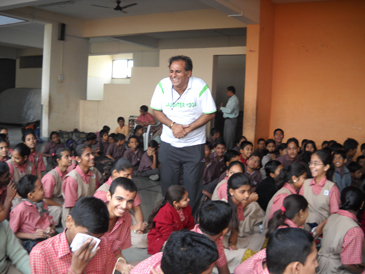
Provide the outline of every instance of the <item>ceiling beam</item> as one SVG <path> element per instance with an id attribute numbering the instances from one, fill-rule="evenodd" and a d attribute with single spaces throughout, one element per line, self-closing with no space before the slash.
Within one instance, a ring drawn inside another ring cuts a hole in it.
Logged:
<path id="1" fill-rule="evenodd" d="M 43 48 L 43 37 L 44 37 L 43 33 L 39 33 L 24 31 L 13 28 L 0 28 L 0 43 L 4 43 L 17 45 L 19 46 L 37 48 Z"/>
<path id="2" fill-rule="evenodd" d="M 155 49 L 158 48 L 158 39 L 154 38 L 144 35 L 139 35 L 135 36 L 122 36 L 112 37 L 119 40 L 125 41 L 139 45 Z"/>

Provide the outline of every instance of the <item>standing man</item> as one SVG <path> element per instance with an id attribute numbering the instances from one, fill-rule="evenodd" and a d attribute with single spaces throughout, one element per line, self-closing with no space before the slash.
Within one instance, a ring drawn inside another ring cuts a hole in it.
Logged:
<path id="1" fill-rule="evenodd" d="M 200 198 L 202 194 L 204 165 L 202 161 L 204 157 L 204 150 L 206 139 L 206 123 L 215 117 L 216 107 L 210 91 L 206 83 L 202 80 L 192 76 L 192 60 L 186 56 L 175 56 L 170 58 L 169 63 L 169 77 L 162 79 L 156 87 L 151 102 L 151 107 L 155 116 L 163 125 L 159 155 L 161 166 L 161 172 L 160 170 L 162 195 L 165 195 L 166 191 L 169 186 L 179 184 L 181 171 L 183 174 L 183 182 L 189 194 L 190 204 L 194 214 L 197 213 Z"/>
<path id="2" fill-rule="evenodd" d="M 236 91 L 234 87 L 232 86 L 228 86 L 230 87 L 227 87 L 226 93 L 229 98 L 225 108 L 224 106 L 223 108 L 223 103 L 221 103 L 219 108 L 222 112 L 225 119 L 224 126 L 224 142 L 225 140 L 227 150 L 233 148 L 235 144 L 234 144 L 237 122 L 237 118 L 239 114 L 239 100 L 237 96 L 235 95 Z"/>

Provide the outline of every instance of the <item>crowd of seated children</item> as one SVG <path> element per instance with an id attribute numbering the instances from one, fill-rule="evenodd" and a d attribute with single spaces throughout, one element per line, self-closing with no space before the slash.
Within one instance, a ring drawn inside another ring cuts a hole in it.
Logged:
<path id="1" fill-rule="evenodd" d="M 209 142 L 213 148 L 215 145 L 216 140 L 221 137 L 221 135 L 220 131 L 216 128 L 211 128 L 210 133 L 210 135 L 211 137 L 207 139 L 207 142 Z"/>
<path id="2" fill-rule="evenodd" d="M 18 194 L 22 198 L 20 202 L 11 212 L 9 225 L 16 237 L 24 241 L 23 245 L 29 253 L 38 242 L 51 237 L 55 234 L 55 227 L 53 219 L 48 213 L 48 209 L 47 205 L 44 201 L 44 190 L 41 181 L 37 176 L 31 175 L 24 175 L 16 185 Z"/>
<path id="3" fill-rule="evenodd" d="M 23 136 L 23 140 L 24 144 L 28 146 L 30 150 L 29 159 L 28 157 L 29 161 L 33 163 L 36 169 L 36 172 L 39 179 L 43 178 L 42 177 L 42 172 L 46 170 L 45 167 L 42 153 L 36 151 L 37 139 L 32 129 L 26 129 Z"/>
<path id="4" fill-rule="evenodd" d="M 123 158 L 124 158 L 128 160 L 132 163 L 134 170 L 135 171 L 133 171 L 135 175 L 137 174 L 139 165 L 143 154 L 141 150 L 138 148 L 139 144 L 138 139 L 139 138 L 134 135 L 131 135 L 128 140 L 128 147 L 129 147 L 124 153 Z"/>
<path id="5" fill-rule="evenodd" d="M 106 152 L 106 157 L 112 160 L 122 158 L 126 150 L 125 145 L 125 140 L 126 136 L 123 134 L 117 133 L 114 139 L 116 141 L 113 143 L 109 144 L 108 148 Z"/>
<path id="6" fill-rule="evenodd" d="M 158 150 L 159 146 L 157 142 L 155 140 L 151 140 L 148 144 L 148 147 L 146 151 L 142 156 L 139 165 L 137 175 L 145 177 L 149 177 L 149 179 L 154 180 L 154 181 L 159 179 L 158 159 L 157 154 L 158 156 Z"/>
<path id="7" fill-rule="evenodd" d="M 149 230 L 148 235 L 148 248 L 147 250 L 149 254 L 154 254 L 161 251 L 164 244 L 173 231 L 177 231 L 185 229 L 191 230 L 194 227 L 195 223 L 191 208 L 188 203 L 189 202 L 188 193 L 184 187 L 180 185 L 173 185 L 168 188 L 165 195 L 165 198 L 158 202 L 148 219 L 148 226 Z"/>

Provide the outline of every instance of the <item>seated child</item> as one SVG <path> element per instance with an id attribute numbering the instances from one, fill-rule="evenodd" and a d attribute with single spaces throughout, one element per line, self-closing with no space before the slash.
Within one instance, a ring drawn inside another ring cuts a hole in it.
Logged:
<path id="1" fill-rule="evenodd" d="M 104 129 L 99 132 L 99 140 L 97 142 L 97 148 L 99 151 L 99 155 L 103 157 L 106 157 L 107 153 L 106 155 L 109 145 L 110 145 L 108 141 L 108 134 L 107 130 L 104 130 Z"/>
<path id="2" fill-rule="evenodd" d="M 227 260 L 224 249 L 223 244 L 223 237 L 228 231 L 230 222 L 232 218 L 232 207 L 226 203 L 221 201 L 206 201 L 202 206 L 199 211 L 199 224 L 196 224 L 192 231 L 204 235 L 216 244 L 218 251 L 219 258 L 215 261 L 215 265 L 218 269 L 218 274 L 226 274 L 230 273 L 228 267 Z"/>
<path id="3" fill-rule="evenodd" d="M 321 149 L 324 149 L 322 148 L 328 147 L 329 143 L 329 142 L 325 140 L 326 141 L 323 141 L 321 145 Z"/>
<path id="4" fill-rule="evenodd" d="M 161 251 L 164 244 L 172 232 L 184 229 L 191 230 L 194 226 L 195 223 L 191 208 L 188 203 L 189 202 L 188 193 L 184 187 L 180 185 L 173 185 L 168 188 L 166 192 L 164 200 L 159 201 L 149 217 L 148 222 L 148 227 L 150 230 L 148 234 L 148 254 L 154 254 Z"/>
<path id="5" fill-rule="evenodd" d="M 135 122 L 137 122 L 135 123 L 144 127 L 146 127 L 150 125 L 155 125 L 156 123 L 156 122 L 153 116 L 149 113 L 148 112 L 148 108 L 146 105 L 142 105 L 140 108 L 140 115 Z"/>
<path id="6" fill-rule="evenodd" d="M 122 158 L 126 150 L 124 145 L 125 143 L 125 135 L 117 133 L 115 137 L 115 142 L 109 145 L 108 149 L 106 153 L 106 157 L 113 160 L 116 159 Z"/>
<path id="7" fill-rule="evenodd" d="M 253 144 L 251 142 L 247 141 L 243 141 L 240 146 L 241 160 L 241 161 L 245 166 L 247 163 L 247 161 L 249 157 L 250 157 L 253 152 Z"/>
<path id="8" fill-rule="evenodd" d="M 46 157 L 47 157 L 47 165 L 48 163 L 47 170 L 53 169 L 51 167 L 51 158 L 53 154 L 54 153 L 55 153 L 58 148 L 64 148 L 65 146 L 66 145 L 61 142 L 60 143 L 60 138 L 59 134 L 55 131 L 52 131 L 50 134 L 50 142 L 46 143 L 44 148 L 43 151 L 43 156 Z"/>
<path id="9" fill-rule="evenodd" d="M 234 161 L 240 161 L 240 158 L 241 154 L 236 150 L 227 150 L 225 154 L 224 155 L 224 161 L 226 166 L 226 170 L 220 174 L 220 176 L 218 180 L 218 182 L 220 182 L 224 179 L 226 178 L 227 174 L 227 170 L 230 163 Z"/>
<path id="10" fill-rule="evenodd" d="M 212 146 L 210 142 L 206 142 L 205 147 L 205 159 L 202 161 L 206 161 L 205 162 L 203 177 L 203 191 L 206 195 L 210 194 L 209 195 L 213 193 L 214 189 L 218 183 L 219 169 L 217 161 L 216 161 L 211 157 L 212 147 Z"/>
<path id="11" fill-rule="evenodd" d="M 335 213 L 330 215 L 323 230 L 323 236 L 321 249 L 319 250 L 318 257 L 319 266 L 317 272 L 318 273 L 363 273 L 365 268 L 362 264 L 362 247 L 364 238 L 364 234 L 358 224 L 356 215 L 364 204 L 364 195 L 361 190 L 353 186 L 347 186 L 341 193 L 341 205 L 339 210 Z"/>
<path id="12" fill-rule="evenodd" d="M 262 169 L 261 167 L 260 172 L 263 180 L 264 179 L 266 178 L 266 173 L 264 168 L 267 162 L 272 161 L 270 160 L 275 160 L 277 155 L 275 154 L 276 146 L 275 140 L 271 139 L 267 139 L 265 145 L 266 143 L 266 149 L 263 154 L 264 154 L 262 158 L 261 163 Z"/>
<path id="13" fill-rule="evenodd" d="M 11 159 L 7 161 L 7 163 L 9 167 L 9 172 L 12 176 L 12 180 L 16 183 L 25 175 L 29 174 L 33 175 L 37 175 L 36 167 L 34 165 L 29 159 L 30 151 L 29 147 L 22 143 L 18 143 L 14 148 Z"/>
<path id="14" fill-rule="evenodd" d="M 266 173 L 266 178 L 263 180 L 261 182 L 256 189 L 256 193 L 257 193 L 259 198 L 258 198 L 257 202 L 264 211 L 266 211 L 269 202 L 276 192 L 277 192 L 275 179 L 279 174 L 282 168 L 283 168 L 282 164 L 278 161 L 274 160 L 267 162 L 264 168 Z"/>
<path id="15" fill-rule="evenodd" d="M 146 152 L 142 155 L 141 161 L 138 168 L 138 175 L 145 177 L 149 177 L 149 179 L 154 180 L 154 181 L 159 179 L 159 170 L 157 166 L 158 165 L 157 152 L 159 146 L 158 144 L 155 140 L 151 140 L 148 144 L 148 148 Z"/>
<path id="16" fill-rule="evenodd" d="M 360 166 L 364 167 L 365 165 L 365 156 L 363 155 L 359 155 L 361 156 L 358 156 L 356 161 Z"/>
<path id="17" fill-rule="evenodd" d="M 97 143 L 97 137 L 95 133 L 91 132 L 86 134 L 85 142 L 84 144 L 90 147 L 91 147 Z"/>
<path id="18" fill-rule="evenodd" d="M 137 193 L 137 188 L 131 179 L 120 177 L 114 180 L 111 185 L 109 190 L 106 195 L 108 200 L 107 206 L 109 213 L 109 230 L 105 233 L 101 239 L 107 239 L 111 243 L 112 247 L 112 251 L 117 258 L 124 258 L 121 250 L 127 249 L 131 247 L 131 232 L 130 228 L 132 223 L 132 219 L 129 211 L 132 209 L 133 203 Z"/>
<path id="19" fill-rule="evenodd" d="M 123 158 L 124 158 L 130 161 L 134 168 L 134 174 L 136 174 L 141 160 L 143 154 L 142 152 L 138 147 L 139 144 L 138 139 L 139 138 L 134 135 L 133 135 L 129 137 L 128 141 L 128 145 L 129 149 L 124 152 Z"/>
<path id="20" fill-rule="evenodd" d="M 219 170 L 219 175 L 226 171 L 226 164 L 224 160 L 224 155 L 226 151 L 226 145 L 223 139 L 217 139 L 214 146 L 214 152 L 215 153 L 211 154 L 212 159 L 217 163 Z"/>
<path id="21" fill-rule="evenodd" d="M 116 133 L 115 135 L 115 133 L 111 133 L 110 135 L 109 133 L 108 140 L 109 144 L 111 144 L 115 142 Z"/>
<path id="22" fill-rule="evenodd" d="M 151 274 L 151 268 L 156 269 L 160 266 L 164 274 L 189 273 L 211 273 L 213 267 L 219 256 L 216 244 L 214 242 L 204 235 L 188 231 L 182 230 L 180 231 L 172 232 L 166 244 L 163 252 L 156 253 L 156 254 L 138 264 L 131 270 L 130 274 Z"/>
<path id="23" fill-rule="evenodd" d="M 247 160 L 245 175 L 250 179 L 251 187 L 251 191 L 254 192 L 257 187 L 261 182 L 262 180 L 261 175 L 259 171 L 260 166 L 261 162 L 260 154 L 256 153 L 253 153 Z"/>
<path id="24" fill-rule="evenodd" d="M 233 150 L 235 150 L 239 152 L 240 152 L 240 148 L 241 144 L 243 141 L 247 141 L 247 138 L 244 136 L 239 136 L 238 138 L 237 136 L 235 143 L 236 143 L 236 147 L 233 148 Z"/>
<path id="25" fill-rule="evenodd" d="M 0 134 L 0 162 L 6 162 L 9 158 L 9 148 L 8 144 L 6 140 L 6 135 L 4 134 Z"/>
<path id="26" fill-rule="evenodd" d="M 360 166 L 357 162 L 353 162 L 348 165 L 348 170 L 350 171 L 351 179 L 351 185 L 358 187 L 360 187 L 361 183 L 361 179 L 360 181 L 362 175 L 361 171 L 362 169 L 361 164 Z"/>
<path id="27" fill-rule="evenodd" d="M 213 148 L 215 145 L 216 140 L 221 137 L 221 135 L 220 131 L 216 128 L 212 128 L 210 131 L 210 133 L 211 137 L 206 141 L 209 142 L 212 146 Z"/>
<path id="28" fill-rule="evenodd" d="M 252 152 L 254 153 L 258 153 L 260 156 L 261 159 L 264 155 L 266 147 L 266 143 L 265 139 L 261 138 L 259 138 L 257 142 L 257 148 Z"/>
<path id="29" fill-rule="evenodd" d="M 30 264 L 32 273 L 112 273 L 116 262 L 116 258 L 113 253 L 110 244 L 106 239 L 102 239 L 95 253 L 90 252 L 94 247 L 96 242 L 91 238 L 80 247 L 79 249 L 72 253 L 70 247 L 71 244 L 77 234 L 81 233 L 100 238 L 108 231 L 109 221 L 109 215 L 107 207 L 103 201 L 93 197 L 85 197 L 78 200 L 67 217 L 66 228 L 63 233 L 51 238 L 36 245 L 30 254 Z"/>
<path id="30" fill-rule="evenodd" d="M 268 241 L 267 248 L 262 250 L 241 264 L 235 269 L 234 274 L 248 273 L 267 274 L 271 273 L 284 274 L 315 274 L 318 263 L 316 259 L 317 253 L 315 242 L 312 235 L 308 232 L 302 229 L 294 228 L 285 228 L 276 230 Z"/>
<path id="31" fill-rule="evenodd" d="M 40 180 L 42 177 L 42 172 L 45 171 L 45 166 L 43 160 L 43 154 L 35 150 L 37 143 L 37 139 L 32 129 L 26 129 L 24 133 L 23 140 L 24 144 L 28 146 L 30 149 L 29 161 L 33 163 L 36 168 L 37 175 Z"/>
<path id="32" fill-rule="evenodd" d="M 24 245 L 28 252 L 40 241 L 53 236 L 55 233 L 55 228 L 53 218 L 48 213 L 48 205 L 43 201 L 44 197 L 44 190 L 41 182 L 37 176 L 31 175 L 25 175 L 16 185 L 18 193 L 22 199 L 20 203 L 10 212 L 10 227 L 17 238 L 24 240 Z"/>
<path id="33" fill-rule="evenodd" d="M 64 202 L 62 195 L 62 185 L 63 181 L 68 173 L 68 168 L 71 164 L 71 159 L 69 150 L 66 148 L 59 148 L 56 152 L 52 158 L 54 168 L 50 171 L 42 178 L 42 182 L 45 192 L 45 197 L 44 202 L 48 205 L 49 211 L 49 215 L 52 216 L 56 226 L 59 224 L 62 212 L 62 206 Z"/>
<path id="34" fill-rule="evenodd" d="M 139 150 L 144 151 L 144 145 L 143 136 L 144 130 L 143 126 L 139 125 L 137 125 L 134 129 L 134 134 L 138 139 L 138 149 L 141 149 Z"/>
<path id="35" fill-rule="evenodd" d="M 277 149 L 279 153 L 278 157 L 279 155 L 279 157 L 284 156 L 288 154 L 287 149 L 287 144 L 285 143 L 283 143 L 279 145 Z"/>
<path id="36" fill-rule="evenodd" d="M 101 180 L 101 185 L 94 194 L 94 197 L 98 198 L 107 203 L 109 202 L 106 195 L 109 190 L 112 183 L 114 179 L 121 177 L 125 178 L 132 179 L 133 167 L 129 161 L 125 159 L 119 159 L 119 160 L 109 163 L 109 165 L 104 168 L 104 174 Z M 132 206 L 134 213 L 134 218 L 132 215 L 132 222 L 133 224 L 130 229 L 135 231 L 139 234 L 142 234 L 146 227 L 144 220 L 143 214 L 140 206 L 141 200 L 138 193 L 137 193 Z M 134 245 L 133 241 L 131 245 Z"/>
<path id="37" fill-rule="evenodd" d="M 119 134 L 117 133 L 124 134 L 126 136 L 130 135 L 129 134 L 129 132 L 128 125 L 125 125 L 125 121 L 123 117 L 118 117 L 117 121 L 119 125 L 115 130 L 115 134 Z"/>
<path id="38" fill-rule="evenodd" d="M 12 200 L 13 200 L 17 193 L 15 183 L 10 181 L 11 177 L 8 165 L 4 162 L 0 162 L 0 223 L 5 220 L 9 218 L 9 214 L 11 209 L 12 204 Z"/>
<path id="39" fill-rule="evenodd" d="M 345 167 L 346 159 L 346 154 L 344 150 L 339 150 L 334 152 L 333 157 L 333 163 L 335 167 L 335 173 L 334 171 L 333 181 L 337 186 L 340 192 L 347 186 L 351 185 L 351 177 L 350 172 L 346 166 Z"/>
<path id="40" fill-rule="evenodd" d="M 316 145 L 314 141 L 310 140 L 307 140 L 304 145 L 302 153 L 306 152 L 307 151 L 308 151 L 312 153 L 315 153 L 313 152 L 317 151 Z"/>
<path id="41" fill-rule="evenodd" d="M 355 140 L 351 138 L 349 138 L 344 142 L 343 147 L 344 152 L 345 150 L 346 156 L 346 160 L 347 160 L 345 165 L 348 167 L 349 164 L 353 161 L 353 157 L 354 157 L 357 151 L 358 146 L 358 142 Z"/>

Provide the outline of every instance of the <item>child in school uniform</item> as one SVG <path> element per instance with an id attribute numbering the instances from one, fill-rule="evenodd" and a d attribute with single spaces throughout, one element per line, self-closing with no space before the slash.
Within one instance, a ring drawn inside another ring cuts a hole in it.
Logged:
<path id="1" fill-rule="evenodd" d="M 154 180 L 154 181 L 159 179 L 159 175 L 158 162 L 157 156 L 158 144 L 155 140 L 151 140 L 148 144 L 148 148 L 146 152 L 142 155 L 141 161 L 138 168 L 138 175 L 145 177 L 149 177 L 149 179 Z"/>
<path id="2" fill-rule="evenodd" d="M 117 119 L 117 123 L 120 125 L 116 128 L 114 133 L 116 134 L 121 133 L 119 134 L 123 134 L 128 137 L 129 133 L 128 125 L 125 125 L 125 121 L 123 117 L 118 117 Z"/>
<path id="3" fill-rule="evenodd" d="M 42 153 L 39 152 L 35 150 L 37 143 L 37 139 L 32 129 L 26 129 L 24 133 L 23 140 L 24 144 L 28 146 L 30 149 L 29 161 L 33 163 L 36 168 L 38 178 L 41 179 L 42 177 L 42 172 L 46 170 L 45 167 Z"/>
<path id="4" fill-rule="evenodd" d="M 224 161 L 226 166 L 226 170 L 220 174 L 218 181 L 219 182 L 220 182 L 227 177 L 227 170 L 230 163 L 234 161 L 240 161 L 240 158 L 241 154 L 236 150 L 227 150 L 225 154 L 224 155 Z"/>
<path id="5" fill-rule="evenodd" d="M 9 225 L 18 239 L 25 240 L 24 245 L 28 252 L 40 241 L 53 236 L 55 233 L 55 228 L 53 218 L 48 213 L 48 208 L 45 202 L 43 201 L 44 197 L 44 190 L 41 181 L 37 176 L 31 175 L 25 175 L 16 185 L 18 194 L 21 196 L 22 200 L 10 213 L 10 221 Z"/>
<path id="6" fill-rule="evenodd" d="M 215 161 L 218 167 L 219 171 L 219 175 L 226 171 L 226 164 L 224 160 L 224 155 L 226 151 L 226 145 L 222 138 L 215 140 L 214 149 L 214 153 L 211 154 L 211 158 Z"/>
<path id="7" fill-rule="evenodd" d="M 138 149 L 138 145 L 139 145 L 138 141 L 138 137 L 137 137 L 134 135 L 133 135 L 129 137 L 128 141 L 128 145 L 129 149 L 124 152 L 123 158 L 124 158 L 130 161 L 134 167 L 134 174 L 136 174 L 141 160 L 143 154 L 141 150 Z"/>
<path id="8" fill-rule="evenodd" d="M 237 151 L 240 152 L 240 147 L 242 142 L 247 141 L 247 138 L 244 136 L 239 136 L 238 138 L 237 136 L 236 142 L 235 140 L 236 146 L 232 149 Z"/>
<path id="9" fill-rule="evenodd" d="M 313 179 L 309 179 L 305 180 L 299 194 L 304 196 L 307 200 L 309 204 L 309 215 L 306 223 L 314 223 L 319 224 L 326 220 L 330 215 L 337 212 L 339 208 L 340 197 L 340 193 L 336 185 L 327 178 L 333 178 L 334 169 L 332 156 L 329 151 L 322 149 L 312 154 L 309 166 Z M 307 225 L 306 230 L 311 229 Z"/>
<path id="10" fill-rule="evenodd" d="M 276 155 L 275 152 L 276 148 L 275 144 L 275 140 L 271 139 L 267 139 L 265 143 L 265 148 L 266 148 L 263 154 L 264 154 L 262 158 L 261 163 L 262 168 L 260 170 L 261 175 L 262 179 L 265 179 L 266 177 L 266 173 L 264 168 L 267 162 L 271 161 L 276 159 Z"/>
<path id="11" fill-rule="evenodd" d="M 218 183 L 219 170 L 218 163 L 211 157 L 212 147 L 211 143 L 210 142 L 206 142 L 205 147 L 205 159 L 202 161 L 206 161 L 205 162 L 203 177 L 203 193 L 207 195 L 213 193 L 214 189 Z"/>
<path id="12" fill-rule="evenodd" d="M 317 149 L 315 142 L 311 140 L 307 140 L 304 145 L 302 153 L 306 152 L 307 151 L 311 152 L 312 153 L 313 153 L 318 150 Z"/>
<path id="13" fill-rule="evenodd" d="M 124 145 L 125 143 L 125 135 L 117 133 L 115 137 L 115 143 L 110 144 L 106 153 L 106 157 L 113 160 L 116 159 L 122 158 L 126 150 Z"/>
<path id="14" fill-rule="evenodd" d="M 22 143 L 18 143 L 14 148 L 11 159 L 7 161 L 7 163 L 9 167 L 9 172 L 12 176 L 12 180 L 16 183 L 25 175 L 29 174 L 33 175 L 37 175 L 36 167 L 34 165 L 29 159 L 30 151 L 29 147 Z"/>
<path id="15" fill-rule="evenodd" d="M 361 185 L 362 170 L 362 166 L 356 162 L 353 162 L 348 165 L 348 169 L 350 173 L 351 177 L 351 185 L 358 187 L 362 186 Z"/>
<path id="16" fill-rule="evenodd" d="M 259 138 L 257 142 L 257 148 L 252 152 L 254 153 L 258 153 L 262 159 L 262 157 L 263 157 L 266 150 L 266 143 L 265 139 L 261 138 Z"/>
<path id="17" fill-rule="evenodd" d="M 101 178 L 101 174 L 94 166 L 94 161 L 95 157 L 92 153 L 91 148 L 85 145 L 78 145 L 75 150 L 75 153 L 77 164 L 76 168 L 67 174 L 62 185 L 62 195 L 64 199 L 64 203 L 62 209 L 62 224 L 65 228 L 66 223 L 66 219 L 70 211 L 76 203 L 79 198 L 86 197 L 91 197 L 99 186 L 99 182 Z"/>
<path id="18" fill-rule="evenodd" d="M 351 185 L 351 177 L 350 172 L 346 166 L 345 167 L 346 159 L 346 154 L 344 150 L 339 150 L 334 152 L 333 156 L 333 163 L 335 167 L 335 173 L 334 171 L 333 181 L 337 186 L 340 192 L 347 186 Z"/>
<path id="19" fill-rule="evenodd" d="M 63 181 L 68 173 L 68 168 L 71 164 L 71 159 L 69 150 L 66 148 L 59 148 L 57 150 L 52 158 L 54 168 L 50 171 L 42 178 L 42 182 L 45 192 L 45 197 L 44 202 L 48 205 L 49 211 L 49 215 L 52 216 L 56 226 L 58 226 L 61 218 L 62 212 L 62 206 L 64 202 L 62 195 L 62 185 Z"/>
<path id="20" fill-rule="evenodd" d="M 323 237 L 318 255 L 318 261 L 319 265 L 317 273 L 363 273 L 365 268 L 362 264 L 362 247 L 364 238 L 364 234 L 357 221 L 356 215 L 363 206 L 364 202 L 363 194 L 361 190 L 353 186 L 347 186 L 341 193 L 341 204 L 340 209 L 329 217 L 323 231 Z"/>
<path id="21" fill-rule="evenodd" d="M 108 141 L 108 132 L 104 129 L 99 132 L 99 139 L 97 143 L 97 147 L 99 151 L 99 155 L 103 157 L 106 157 L 107 153 L 106 155 L 109 145 L 110 145 Z"/>
<path id="22" fill-rule="evenodd" d="M 115 142 L 116 133 L 115 135 L 115 133 L 111 133 L 110 135 L 109 133 L 108 140 L 109 144 L 111 144 Z"/>
<path id="23" fill-rule="evenodd" d="M 207 141 L 208 143 L 209 141 L 213 148 L 215 145 L 216 140 L 221 137 L 221 135 L 220 131 L 216 128 L 212 128 L 210 131 L 210 136 L 211 136 Z"/>
<path id="24" fill-rule="evenodd" d="M 134 129 L 134 134 L 138 139 L 138 144 L 139 142 L 138 149 L 140 149 L 142 151 L 144 151 L 144 145 L 143 136 L 144 130 L 143 126 L 139 125 L 137 125 Z"/>
<path id="25" fill-rule="evenodd" d="M 188 193 L 184 187 L 180 185 L 173 185 L 168 188 L 165 195 L 165 198 L 158 202 L 148 219 L 148 228 L 150 229 L 148 235 L 148 254 L 154 254 L 160 251 L 172 232 L 184 229 L 190 230 L 194 228 L 195 223 L 189 203 Z"/>
<path id="26" fill-rule="evenodd" d="M 5 162 L 10 159 L 8 154 L 9 148 L 8 144 L 6 140 L 5 134 L 0 134 L 0 162 Z"/>
<path id="27" fill-rule="evenodd" d="M 10 148 L 10 143 L 8 133 L 8 129 L 5 127 L 0 127 L 0 136 L 5 139 L 8 145 L 8 156 L 10 159 L 13 149 Z"/>
<path id="28" fill-rule="evenodd" d="M 287 145 L 286 150 L 287 150 L 287 154 L 284 155 L 277 158 L 276 160 L 280 161 L 284 167 L 296 162 L 299 162 L 300 160 L 299 156 L 299 151 L 300 149 L 298 140 L 295 138 L 290 138 L 289 140 L 288 138 L 286 145 Z"/>
<path id="29" fill-rule="evenodd" d="M 240 146 L 241 160 L 241 162 L 245 165 L 247 165 L 247 161 L 250 156 L 252 155 L 253 151 L 253 144 L 251 142 L 247 141 L 243 141 Z"/>
<path id="30" fill-rule="evenodd" d="M 58 148 L 62 148 L 66 146 L 61 142 L 60 141 L 60 137 L 58 133 L 54 131 L 53 130 L 50 134 L 50 142 L 47 142 L 44 148 L 43 152 L 43 156 L 46 157 L 47 157 L 47 161 L 48 167 L 47 165 L 47 170 L 50 170 L 52 166 L 51 161 L 52 154 L 55 153 Z"/>
<path id="31" fill-rule="evenodd" d="M 257 187 L 261 182 L 262 180 L 261 175 L 259 171 L 260 166 L 261 162 L 260 154 L 256 153 L 254 153 L 247 159 L 247 163 L 245 167 L 246 167 L 245 174 L 249 179 L 251 184 L 251 191 L 254 192 Z"/>
<path id="32" fill-rule="evenodd" d="M 348 167 L 348 166 L 352 161 L 353 163 L 353 158 L 356 154 L 358 146 L 359 145 L 357 141 L 351 138 L 348 138 L 348 139 L 344 141 L 343 148 L 346 154 L 346 160 L 347 160 L 345 165 Z"/>

